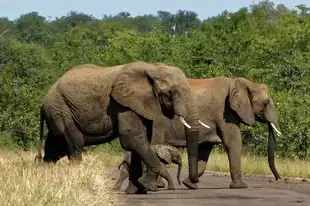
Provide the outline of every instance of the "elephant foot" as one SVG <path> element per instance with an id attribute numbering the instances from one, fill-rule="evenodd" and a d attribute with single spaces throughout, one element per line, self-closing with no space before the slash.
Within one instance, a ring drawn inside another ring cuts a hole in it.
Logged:
<path id="1" fill-rule="evenodd" d="M 229 188 L 234 189 L 238 189 L 247 188 L 248 187 L 247 184 L 240 180 L 238 181 L 232 181 L 229 186 Z"/>
<path id="2" fill-rule="evenodd" d="M 189 178 L 187 178 L 182 181 L 182 182 L 187 188 L 192 189 L 198 189 L 198 187 L 196 183 L 191 182 Z"/>
<path id="3" fill-rule="evenodd" d="M 157 188 L 165 188 L 165 184 L 156 184 Z"/>
<path id="4" fill-rule="evenodd" d="M 136 190 L 129 190 L 131 189 L 127 190 L 126 188 L 125 193 L 129 195 L 132 194 L 147 194 L 147 191 L 144 189 L 140 188 Z"/>
<path id="5" fill-rule="evenodd" d="M 119 191 L 121 189 L 121 185 L 118 183 L 116 183 L 112 189 L 114 191 Z"/>
<path id="6" fill-rule="evenodd" d="M 168 185 L 167 189 L 170 190 L 175 190 L 175 189 L 174 185 Z"/>
<path id="7" fill-rule="evenodd" d="M 157 188 L 165 188 L 165 184 L 161 177 L 160 176 L 157 180 L 157 184 L 156 182 Z"/>
<path id="8" fill-rule="evenodd" d="M 145 174 L 140 178 L 138 179 L 140 180 L 138 180 L 141 185 L 142 183 L 142 185 L 146 190 L 156 192 L 154 191 L 158 191 L 156 184 L 156 176 L 151 174 Z"/>
<path id="9" fill-rule="evenodd" d="M 139 188 L 135 186 L 132 182 L 129 181 L 129 183 L 126 189 L 125 188 L 125 193 L 128 194 L 147 194 L 147 190 L 143 188 Z"/>

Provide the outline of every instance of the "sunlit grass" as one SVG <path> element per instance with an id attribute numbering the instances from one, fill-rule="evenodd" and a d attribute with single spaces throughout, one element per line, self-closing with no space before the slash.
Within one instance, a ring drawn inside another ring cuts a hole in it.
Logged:
<path id="1" fill-rule="evenodd" d="M 118 205 L 115 203 L 119 202 L 117 193 L 111 191 L 112 183 L 111 179 L 108 175 L 108 171 L 106 167 L 108 158 L 103 158 L 95 154 L 84 154 L 83 164 L 77 165 L 68 164 L 68 160 L 65 158 L 55 165 L 44 165 L 38 166 L 34 164 L 34 159 L 35 153 L 22 151 L 2 150 L 0 153 L 0 199 L 1 205 L 25 205 L 29 206 L 48 205 L 67 206 L 92 205 Z"/>
<path id="2" fill-rule="evenodd" d="M 276 158 L 276 162 L 275 163 L 279 173 L 283 177 L 293 177 L 310 178 L 310 161 L 300 160 L 292 160 Z M 268 165 L 267 157 L 244 155 L 242 157 L 242 171 L 244 175 L 273 175 Z M 210 155 L 206 170 L 220 172 L 229 172 L 229 165 L 228 158 L 226 153 L 221 152 L 214 150 Z M 184 166 L 188 165 L 187 164 L 187 154 L 183 152 L 183 158 Z"/>
<path id="3" fill-rule="evenodd" d="M 38 166 L 34 164 L 34 159 L 35 153 L 18 150 L 6 150 L 0 149 L 0 199 L 1 205 L 57 205 L 61 206 L 72 205 L 117 205 L 122 202 L 122 197 L 116 193 L 111 191 L 114 183 L 108 167 L 117 167 L 123 158 L 122 152 L 110 152 L 90 151 L 83 154 L 83 162 L 79 165 L 75 165 L 69 164 L 67 158 L 64 158 L 55 165 L 44 165 Z M 276 163 L 279 172 L 282 177 L 288 176 L 295 177 L 310 178 L 310 166 L 309 161 L 280 159 L 277 158 Z M 272 175 L 267 162 L 267 158 L 246 155 L 242 155 L 242 169 L 244 175 Z M 229 172 L 228 156 L 224 153 L 214 150 L 211 154 L 207 167 L 207 171 L 224 172 Z M 187 167 L 187 153 L 182 153 L 184 169 Z"/>
<path id="4" fill-rule="evenodd" d="M 281 177 L 293 177 L 310 178 L 310 161 L 302 160 L 292 160 L 286 159 L 276 158 L 276 166 Z M 268 165 L 267 157 L 256 156 L 250 155 L 242 155 L 242 171 L 244 175 L 273 175 Z M 229 165 L 228 161 L 227 154 L 218 150 L 213 150 L 210 156 L 207 166 L 207 171 L 222 172 L 229 172 Z M 109 157 L 106 161 L 108 165 L 116 168 L 121 161 L 123 157 L 121 152 L 100 152 L 97 150 L 99 156 L 103 158 Z M 186 168 L 187 166 L 187 152 L 182 152 L 183 167 Z M 178 167 L 175 165 L 171 165 L 168 167 Z"/>
<path id="5" fill-rule="evenodd" d="M 310 178 L 310 161 L 302 160 L 292 160 L 286 159 L 276 158 L 275 164 L 281 177 L 293 177 Z M 243 154 L 242 157 L 242 169 L 243 175 L 273 175 L 268 165 L 267 157 L 248 155 Z M 210 156 L 207 166 L 207 171 L 222 172 L 229 172 L 229 164 L 227 154 L 218 150 L 213 150 Z M 106 162 L 109 166 L 116 167 L 121 161 L 123 157 L 121 152 L 99 152 L 97 149 L 98 154 L 101 158 L 105 158 L 108 156 Z M 187 152 L 182 152 L 183 167 L 186 168 L 187 166 Z M 170 165 L 170 167 L 178 167 L 175 165 Z"/>

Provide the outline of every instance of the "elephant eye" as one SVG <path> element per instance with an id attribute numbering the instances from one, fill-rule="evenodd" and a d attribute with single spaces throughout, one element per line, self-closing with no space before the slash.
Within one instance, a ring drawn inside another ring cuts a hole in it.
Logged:
<path id="1" fill-rule="evenodd" d="M 163 92 L 163 94 L 165 97 L 166 98 L 170 100 L 171 102 L 172 100 L 172 98 L 171 91 L 166 91 L 168 92 Z"/>
<path id="2" fill-rule="evenodd" d="M 263 102 L 264 106 L 265 106 L 269 104 L 270 100 L 266 100 Z"/>

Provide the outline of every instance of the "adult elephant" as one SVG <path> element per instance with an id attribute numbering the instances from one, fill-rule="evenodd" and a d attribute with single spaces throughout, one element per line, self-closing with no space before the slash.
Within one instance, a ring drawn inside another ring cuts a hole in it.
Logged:
<path id="1" fill-rule="evenodd" d="M 242 144 L 240 128 L 240 124 L 252 125 L 257 121 L 268 125 L 269 132 L 268 147 L 268 162 L 276 180 L 280 178 L 274 163 L 275 141 L 275 134 L 280 134 L 277 113 L 267 86 L 263 84 L 254 83 L 244 78 L 237 78 L 218 77 L 206 79 L 189 79 L 189 83 L 195 94 L 198 103 L 199 119 L 202 120 L 200 130 L 198 156 L 198 173 L 199 177 L 204 173 L 209 156 L 212 149 L 215 144 L 223 143 L 227 151 L 229 162 L 231 178 L 230 188 L 246 188 L 247 184 L 242 181 L 241 174 L 241 152 Z M 185 147 L 185 138 L 184 127 L 177 118 L 170 120 L 164 118 L 160 121 L 154 122 L 154 131 L 152 140 L 152 144 L 168 144 L 177 147 Z M 187 178 L 182 182 L 185 184 L 191 180 Z"/>
<path id="2" fill-rule="evenodd" d="M 61 158 L 67 155 L 70 161 L 81 162 L 83 146 L 94 145 L 104 143 L 118 137 L 122 146 L 125 150 L 133 152 L 131 162 L 129 188 L 128 193 L 146 193 L 147 190 L 152 191 L 156 190 L 156 178 L 158 174 L 167 172 L 166 168 L 161 167 L 160 161 L 154 152 L 150 147 L 149 142 L 152 136 L 152 128 L 153 120 L 166 116 L 169 120 L 177 116 L 186 126 L 186 143 L 188 154 L 190 184 L 186 184 L 190 188 L 196 188 L 198 180 L 198 171 L 197 159 L 199 127 L 197 109 L 187 79 L 181 69 L 159 63 L 135 62 L 112 67 L 102 67 L 90 64 L 76 66 L 70 69 L 54 83 L 44 97 L 41 109 L 40 138 L 40 145 L 36 160 L 40 162 L 42 158 L 41 151 L 43 144 L 42 138 L 44 120 L 46 121 L 48 132 L 45 144 L 43 162 L 56 162 Z M 142 176 L 141 163 L 141 158 L 149 168 L 148 172 Z"/>

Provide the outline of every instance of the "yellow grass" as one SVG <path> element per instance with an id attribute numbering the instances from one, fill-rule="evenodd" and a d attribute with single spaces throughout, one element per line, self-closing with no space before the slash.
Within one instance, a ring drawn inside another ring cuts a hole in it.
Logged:
<path id="1" fill-rule="evenodd" d="M 114 183 L 108 167 L 117 167 L 123 158 L 122 153 L 117 153 L 93 151 L 87 152 L 83 154 L 83 162 L 79 165 L 73 165 L 69 164 L 67 158 L 64 158 L 55 165 L 50 165 L 38 166 L 33 163 L 35 152 L 26 152 L 18 150 L 6 150 L 0 149 L 0 201 L 1 205 L 25 205 L 29 206 L 36 205 L 55 205 L 59 206 L 72 205 L 78 206 L 81 205 L 103 205 L 107 206 L 112 205 L 120 205 L 122 199 L 117 193 L 110 191 Z M 295 177 L 310 178 L 310 166 L 309 161 L 277 159 L 276 165 L 282 178 L 286 176 Z M 267 162 L 267 158 L 248 156 L 242 156 L 242 164 L 243 174 L 256 175 L 272 175 Z M 207 168 L 208 171 L 229 172 L 229 166 L 226 154 L 215 150 L 211 153 Z M 184 168 L 187 167 L 187 155 L 183 152 L 183 158 Z M 187 174 L 187 169 L 182 170 Z"/>
<path id="2" fill-rule="evenodd" d="M 286 159 L 276 158 L 276 166 L 281 177 L 293 177 L 310 178 L 310 161 L 300 160 L 290 160 Z M 242 155 L 242 171 L 244 175 L 273 175 L 268 165 L 267 157 L 254 156 L 246 155 Z M 229 172 L 229 166 L 228 159 L 226 153 L 220 152 L 214 149 L 210 155 L 206 170 L 210 171 L 219 172 Z M 108 156 L 106 163 L 110 166 L 117 167 L 123 158 L 122 153 L 112 153 L 98 152 L 99 156 L 104 159 Z M 187 166 L 187 152 L 182 153 L 183 167 L 186 168 Z M 176 167 L 176 165 L 170 165 L 170 167 Z M 183 169 L 184 172 L 188 172 L 187 171 Z"/>
<path id="3" fill-rule="evenodd" d="M 293 177 L 310 178 L 310 161 L 300 160 L 295 160 L 281 159 L 277 158 L 275 163 L 279 173 L 281 177 Z M 242 170 L 244 175 L 273 175 L 268 165 L 267 157 L 259 157 L 246 155 L 242 155 Z M 222 172 L 229 172 L 229 166 L 228 159 L 226 153 L 222 153 L 217 151 L 213 151 L 210 155 L 209 162 L 208 160 L 207 170 L 211 171 Z M 185 152 L 183 155 L 183 160 L 185 167 L 187 164 L 187 155 Z"/>
<path id="4" fill-rule="evenodd" d="M 68 164 L 67 158 L 63 158 L 57 165 L 36 166 L 33 161 L 36 154 L 32 152 L 0 150 L 0 205 L 10 205 L 15 206 L 19 205 L 32 206 L 48 205 L 67 206 L 86 206 L 102 205 L 106 206 L 119 204 L 117 193 L 111 191 L 112 183 L 111 178 L 105 165 L 107 165 L 106 158 L 102 158 L 95 154 L 84 154 L 83 158 L 83 163 L 79 165 Z"/>
<path id="5" fill-rule="evenodd" d="M 286 159 L 276 158 L 276 166 L 281 177 L 293 177 L 310 178 L 310 161 L 300 160 L 290 160 Z M 272 175 L 271 171 L 268 165 L 267 157 L 254 156 L 246 155 L 242 155 L 242 171 L 244 175 Z M 210 171 L 219 172 L 229 172 L 229 166 L 228 159 L 226 153 L 220 152 L 214 149 L 210 155 L 206 170 Z M 108 156 L 106 163 L 110 166 L 117 167 L 123 158 L 122 153 L 112 153 L 98 152 L 98 154 L 101 158 L 105 158 Z M 185 169 L 187 166 L 187 154 L 185 151 L 182 155 L 183 165 Z M 176 167 L 176 165 L 170 165 L 170 167 Z M 183 169 L 184 173 L 188 171 Z"/>

